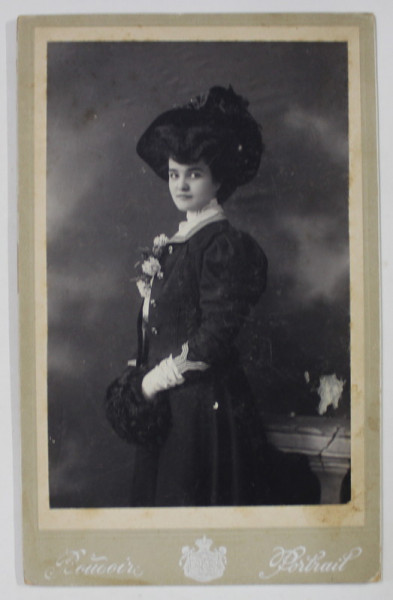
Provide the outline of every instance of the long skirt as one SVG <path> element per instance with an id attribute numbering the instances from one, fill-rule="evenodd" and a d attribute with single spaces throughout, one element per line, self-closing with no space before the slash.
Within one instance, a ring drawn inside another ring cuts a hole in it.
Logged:
<path id="1" fill-rule="evenodd" d="M 212 369 L 169 391 L 169 399 L 172 416 L 172 425 L 166 440 L 161 447 L 136 446 L 135 465 L 131 489 L 131 506 L 149 507 L 194 506 L 218 506 L 267 504 L 269 491 L 264 472 L 264 454 L 267 446 L 262 423 L 251 391 L 241 367 L 232 365 L 230 369 Z"/>

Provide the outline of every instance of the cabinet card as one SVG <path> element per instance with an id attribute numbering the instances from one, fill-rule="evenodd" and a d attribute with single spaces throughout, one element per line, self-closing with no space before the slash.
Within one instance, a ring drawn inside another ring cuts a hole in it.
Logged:
<path id="1" fill-rule="evenodd" d="M 379 290 L 376 98 L 373 15 L 256 14 L 175 16 L 127 15 L 20 17 L 18 26 L 19 128 L 19 274 L 23 481 L 24 565 L 26 582 L 41 585 L 119 585 L 336 583 L 376 581 L 380 578 L 379 387 Z M 129 403 L 129 391 L 150 415 L 135 426 Z M 108 409 L 108 386 L 123 373 L 119 394 Z M 139 141 L 157 117 L 166 116 L 144 148 Z"/>

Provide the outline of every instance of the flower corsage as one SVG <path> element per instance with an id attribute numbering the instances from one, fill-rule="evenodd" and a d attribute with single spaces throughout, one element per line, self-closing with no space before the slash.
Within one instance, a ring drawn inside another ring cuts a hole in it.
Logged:
<path id="1" fill-rule="evenodd" d="M 168 241 L 168 237 L 164 234 L 160 234 L 154 238 L 152 249 L 146 248 L 142 249 L 142 255 L 141 260 L 136 263 L 135 266 L 139 273 L 135 279 L 138 290 L 142 298 L 149 297 L 153 281 L 156 276 L 160 280 L 163 276 L 160 262 L 159 260 Z"/>

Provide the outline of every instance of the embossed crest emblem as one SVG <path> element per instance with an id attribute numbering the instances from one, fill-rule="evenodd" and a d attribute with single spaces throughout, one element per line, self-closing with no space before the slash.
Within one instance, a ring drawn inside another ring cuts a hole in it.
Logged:
<path id="1" fill-rule="evenodd" d="M 200 582 L 208 582 L 221 577 L 224 573 L 227 561 L 226 555 L 227 549 L 222 546 L 213 550 L 211 547 L 213 542 L 204 535 L 203 538 L 196 540 L 194 547 L 184 546 L 182 549 L 182 555 L 179 564 L 183 569 L 185 576 Z"/>

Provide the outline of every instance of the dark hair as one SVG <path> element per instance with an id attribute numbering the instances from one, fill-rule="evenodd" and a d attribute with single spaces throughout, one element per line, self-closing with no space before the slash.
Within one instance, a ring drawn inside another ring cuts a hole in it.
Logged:
<path id="1" fill-rule="evenodd" d="M 182 107 L 173 109 L 159 116 L 142 136 L 137 145 L 137 152 L 161 178 L 168 180 L 168 159 L 172 158 L 181 164 L 190 164 L 202 160 L 210 167 L 214 180 L 221 184 L 217 194 L 219 202 L 223 203 L 237 187 L 251 180 L 258 170 L 263 147 L 260 127 L 247 110 L 248 102 L 234 92 L 232 88 L 212 87 L 208 93 L 197 97 Z"/>

